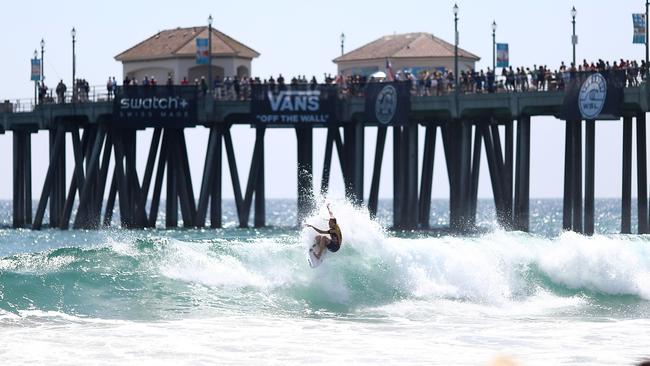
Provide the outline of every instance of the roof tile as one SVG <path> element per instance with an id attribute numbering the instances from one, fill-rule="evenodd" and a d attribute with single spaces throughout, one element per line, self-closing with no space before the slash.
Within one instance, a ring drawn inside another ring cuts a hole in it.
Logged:
<path id="1" fill-rule="evenodd" d="M 447 42 L 428 33 L 405 33 L 407 34 L 392 35 L 384 36 L 378 39 L 339 57 L 333 60 L 335 63 L 347 61 L 353 61 L 384 58 L 408 58 L 431 57 L 454 57 L 454 45 Z M 478 61 L 479 57 L 459 47 L 458 49 L 459 57 L 469 58 Z"/>
<path id="2" fill-rule="evenodd" d="M 115 59 L 119 61 L 143 61 L 153 59 L 181 57 L 194 57 L 196 53 L 196 38 L 208 38 L 208 27 L 205 26 L 201 27 L 178 28 L 171 30 L 164 30 L 141 42 L 116 56 Z M 213 56 L 234 56 L 246 58 L 254 58 L 259 56 L 259 53 L 212 27 L 212 52 Z"/>

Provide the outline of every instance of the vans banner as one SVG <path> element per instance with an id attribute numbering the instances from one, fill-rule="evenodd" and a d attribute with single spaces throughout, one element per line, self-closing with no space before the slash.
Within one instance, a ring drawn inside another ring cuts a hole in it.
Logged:
<path id="1" fill-rule="evenodd" d="M 276 125 L 289 124 L 326 124 L 336 122 L 337 117 L 336 110 L 338 94 L 336 85 L 320 85 L 312 87 L 311 85 L 286 86 L 272 85 L 252 85 L 251 113 L 256 123 Z"/>

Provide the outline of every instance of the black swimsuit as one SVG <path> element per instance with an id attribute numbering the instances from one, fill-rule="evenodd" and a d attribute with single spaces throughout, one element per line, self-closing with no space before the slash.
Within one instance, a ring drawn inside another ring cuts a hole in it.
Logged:
<path id="1" fill-rule="evenodd" d="M 328 250 L 329 250 L 332 252 L 337 252 L 340 248 L 341 245 L 339 240 L 338 236 L 334 234 L 330 234 L 331 238 L 331 239 L 327 246 Z"/>

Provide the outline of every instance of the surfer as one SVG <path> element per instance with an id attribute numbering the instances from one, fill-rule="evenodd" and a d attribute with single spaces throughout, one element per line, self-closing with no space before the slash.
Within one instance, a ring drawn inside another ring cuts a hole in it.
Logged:
<path id="1" fill-rule="evenodd" d="M 316 231 L 321 234 L 327 234 L 325 235 L 319 235 L 315 237 L 316 248 L 314 252 L 315 257 L 319 259 L 322 253 L 325 248 L 332 252 L 336 252 L 340 249 L 342 238 L 341 231 L 337 223 L 337 221 L 332 212 L 329 204 L 327 204 L 327 208 L 330 216 L 328 224 L 329 224 L 329 230 L 322 230 L 315 227 L 309 224 L 305 225 L 312 228 Z M 329 237 L 325 236 L 329 234 Z"/>

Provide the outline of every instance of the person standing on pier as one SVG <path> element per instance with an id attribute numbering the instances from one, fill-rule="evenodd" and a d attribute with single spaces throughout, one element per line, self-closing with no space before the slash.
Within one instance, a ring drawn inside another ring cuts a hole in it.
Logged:
<path id="1" fill-rule="evenodd" d="M 62 80 L 60 80 L 55 90 L 57 95 L 59 105 L 60 104 L 64 104 L 65 102 L 65 93 L 67 89 L 66 85 L 64 84 Z"/>

